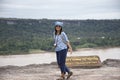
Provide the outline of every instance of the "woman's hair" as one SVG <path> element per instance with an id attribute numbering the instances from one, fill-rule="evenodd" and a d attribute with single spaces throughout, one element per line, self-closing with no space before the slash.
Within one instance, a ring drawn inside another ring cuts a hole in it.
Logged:
<path id="1" fill-rule="evenodd" d="M 57 35 L 57 31 L 55 26 L 55 35 Z M 62 28 L 61 26 L 60 33 L 61 35 L 62 29 Z"/>

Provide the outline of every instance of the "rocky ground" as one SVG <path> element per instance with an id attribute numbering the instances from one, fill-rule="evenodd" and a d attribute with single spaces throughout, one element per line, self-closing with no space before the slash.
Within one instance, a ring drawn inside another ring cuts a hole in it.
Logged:
<path id="1" fill-rule="evenodd" d="M 56 66 L 58 65 L 48 64 L 42 64 L 38 65 L 34 64 L 32 65 L 24 66 L 20 67 L 16 66 L 10 66 L 0 67 L 0 80 L 57 80 L 55 79 L 59 78 L 60 72 L 58 67 Z M 92 69 L 84 68 L 71 68 L 71 70 L 72 70 L 74 74 L 73 75 L 69 80 L 120 80 L 120 60 L 110 59 L 108 59 L 104 61 L 102 67 L 98 68 L 90 68 Z"/>

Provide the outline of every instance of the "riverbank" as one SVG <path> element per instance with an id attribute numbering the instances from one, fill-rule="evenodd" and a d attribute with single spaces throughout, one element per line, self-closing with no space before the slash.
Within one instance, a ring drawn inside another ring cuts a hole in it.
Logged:
<path id="1" fill-rule="evenodd" d="M 21 66 L 22 67 L 18 66 L 8 66 L 0 67 L 0 80 L 55 80 L 59 77 L 60 73 L 59 69 L 57 65 L 49 64 L 31 64 L 33 65 Z M 108 59 L 104 61 L 103 60 L 102 67 L 98 68 L 89 69 L 85 68 L 71 68 L 72 72 L 73 70 L 74 75 L 68 80 L 120 80 L 120 60 L 118 59 Z"/>
<path id="2" fill-rule="evenodd" d="M 56 56 L 55 52 L 47 52 L 41 53 L 37 52 L 39 53 L 35 53 L 24 55 L 8 55 L 0 56 L 0 67 L 3 66 L 11 65 L 18 66 L 25 66 L 31 64 L 50 64 L 51 62 L 55 62 L 56 60 Z M 114 59 L 120 59 L 120 49 L 119 47 L 115 47 L 115 48 L 99 49 L 89 48 L 84 48 L 83 50 L 83 48 L 77 51 L 73 51 L 72 55 L 71 53 L 70 55 L 68 51 L 68 57 L 71 56 L 90 56 L 95 55 L 99 56 L 101 61 L 103 62 L 105 60 L 109 58 Z"/>

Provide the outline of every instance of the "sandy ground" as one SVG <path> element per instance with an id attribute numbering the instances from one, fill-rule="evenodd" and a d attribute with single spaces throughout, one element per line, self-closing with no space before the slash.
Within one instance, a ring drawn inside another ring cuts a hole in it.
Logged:
<path id="1" fill-rule="evenodd" d="M 43 64 L 35 65 L 37 64 L 33 64 L 31 65 L 19 67 L 17 66 L 8 66 L 0 67 L 0 80 L 56 80 L 60 75 L 60 71 L 58 67 L 56 66 L 58 65 L 47 64 Z M 116 60 L 110 59 L 111 60 L 107 60 L 103 62 L 103 66 L 99 68 L 94 68 L 90 69 L 86 68 L 70 68 L 73 72 L 74 73 L 72 77 L 68 80 L 120 80 L 120 60 Z"/>

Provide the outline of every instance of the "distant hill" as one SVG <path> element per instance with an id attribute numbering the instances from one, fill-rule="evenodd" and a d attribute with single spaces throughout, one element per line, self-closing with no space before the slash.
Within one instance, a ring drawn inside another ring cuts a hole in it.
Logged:
<path id="1" fill-rule="evenodd" d="M 25 19 L 7 18 L 0 18 L 0 54 L 14 54 L 29 53 L 29 50 L 32 49 L 38 49 L 42 50 L 53 51 L 53 42 L 52 37 L 54 29 L 54 22 L 57 20 L 47 19 Z M 109 47 L 120 46 L 120 20 L 58 20 L 58 21 L 63 21 L 64 23 L 64 25 L 63 30 L 67 33 L 70 40 L 74 49 L 84 47 Z"/>

